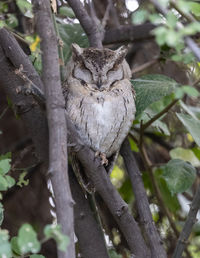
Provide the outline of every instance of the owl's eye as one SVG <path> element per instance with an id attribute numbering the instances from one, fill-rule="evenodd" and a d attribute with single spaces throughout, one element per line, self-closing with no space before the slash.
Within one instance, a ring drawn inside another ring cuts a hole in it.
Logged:
<path id="1" fill-rule="evenodd" d="M 83 80 L 81 79 L 80 81 L 83 86 L 85 86 L 87 83 Z"/>
<path id="2" fill-rule="evenodd" d="M 89 70 L 85 69 L 82 67 L 76 66 L 73 71 L 74 77 L 78 79 L 81 83 L 83 86 L 86 83 L 90 83 L 92 78 L 91 72 Z"/>

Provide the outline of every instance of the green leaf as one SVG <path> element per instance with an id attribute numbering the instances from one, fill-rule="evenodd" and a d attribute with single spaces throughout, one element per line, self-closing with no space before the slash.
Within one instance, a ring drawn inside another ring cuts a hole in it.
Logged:
<path id="1" fill-rule="evenodd" d="M 199 17 L 200 15 L 200 3 L 195 2 L 193 1 L 189 1 L 189 3 L 188 3 L 190 7 L 191 12 L 195 15 Z"/>
<path id="2" fill-rule="evenodd" d="M 8 188 L 8 183 L 4 176 L 3 177 L 0 173 L 0 191 L 6 191 Z"/>
<path id="3" fill-rule="evenodd" d="M 12 237 L 11 242 L 12 251 L 17 255 L 21 255 L 22 254 L 19 248 L 18 241 L 18 237 L 14 236 L 16 237 Z"/>
<path id="4" fill-rule="evenodd" d="M 6 23 L 9 27 L 14 28 L 18 26 L 18 20 L 14 14 L 8 13 L 7 16 Z"/>
<path id="5" fill-rule="evenodd" d="M 175 28 L 177 23 L 178 19 L 174 13 L 170 11 L 169 11 L 166 18 L 167 18 L 167 25 L 171 28 Z"/>
<path id="6" fill-rule="evenodd" d="M 31 258 L 45 258 L 45 256 L 38 254 L 34 254 L 29 257 Z"/>
<path id="7" fill-rule="evenodd" d="M 176 114 L 179 119 L 183 124 L 192 136 L 199 147 L 200 145 L 200 133 L 199 135 L 200 129 L 200 121 L 196 119 L 195 119 L 189 115 L 180 113 L 176 113 Z"/>
<path id="8" fill-rule="evenodd" d="M 138 79 L 131 80 L 131 82 L 136 92 L 136 117 L 137 117 L 151 104 L 159 100 L 163 97 L 171 94 L 175 89 L 175 88 L 178 84 L 177 82 L 170 78 L 166 76 L 158 74 L 146 75 Z"/>
<path id="9" fill-rule="evenodd" d="M 163 177 L 166 181 L 168 187 L 172 195 L 176 193 L 180 193 L 185 191 L 191 187 L 195 179 L 196 175 L 196 171 L 194 167 L 190 164 L 182 160 L 176 159 L 171 159 L 166 165 L 162 166 L 163 172 Z"/>
<path id="10" fill-rule="evenodd" d="M 168 31 L 168 29 L 167 28 L 163 26 L 160 26 L 156 28 L 151 32 L 156 36 L 156 42 L 159 43 L 157 44 L 161 46 L 165 44 L 166 44 L 166 39 Z"/>
<path id="11" fill-rule="evenodd" d="M 1 175 L 5 175 L 10 169 L 11 168 L 10 161 L 11 163 L 11 159 L 2 159 L 4 160 L 0 160 L 0 173 Z"/>
<path id="12" fill-rule="evenodd" d="M 63 6 L 59 8 L 59 14 L 70 18 L 75 18 L 75 15 L 72 9 L 66 6 Z"/>
<path id="13" fill-rule="evenodd" d="M 31 3 L 29 1 L 25 0 L 16 0 L 17 6 L 18 6 L 20 10 L 24 15 L 25 16 L 29 18 L 33 18 L 32 7 Z"/>
<path id="14" fill-rule="evenodd" d="M 0 203 L 0 227 L 1 227 L 4 217 L 4 209 L 2 203 Z"/>
<path id="15" fill-rule="evenodd" d="M 126 179 L 123 183 L 119 190 L 120 194 L 125 202 L 130 203 L 131 203 L 131 202 L 133 199 L 133 194 L 132 187 L 130 179 Z"/>
<path id="16" fill-rule="evenodd" d="M 25 176 L 27 175 L 27 171 L 25 171 L 21 173 L 19 177 L 19 179 L 17 183 L 17 185 L 21 187 L 26 186 L 29 184 L 29 179 L 25 180 Z"/>
<path id="17" fill-rule="evenodd" d="M 182 88 L 183 92 L 187 94 L 188 96 L 193 97 L 199 97 L 200 95 L 200 94 L 197 89 L 191 86 L 182 86 Z"/>
<path id="18" fill-rule="evenodd" d="M 155 178 L 157 182 L 159 188 L 162 196 L 162 198 L 166 206 L 168 207 L 170 211 L 174 213 L 178 211 L 180 209 L 180 205 L 176 195 L 172 196 L 170 191 L 164 178 L 163 177 L 163 170 L 160 168 L 154 172 Z M 151 180 L 149 177 L 149 181 L 151 182 Z"/>
<path id="19" fill-rule="evenodd" d="M 139 10 L 133 13 L 132 16 L 132 20 L 133 24 L 138 25 L 144 23 L 148 18 L 148 11 L 143 9 L 144 10 Z"/>
<path id="20" fill-rule="evenodd" d="M 0 228 L 0 257 L 5 258 L 11 258 L 12 256 L 11 247 L 9 242 L 9 238 L 8 231 L 6 230 L 1 230 Z"/>
<path id="21" fill-rule="evenodd" d="M 88 47 L 89 45 L 88 39 L 80 24 L 62 24 L 58 23 L 57 25 L 59 30 L 59 33 L 61 38 L 64 43 L 63 51 L 65 63 L 69 60 L 69 58 L 71 55 L 71 45 L 72 43 L 76 43 L 81 47 Z"/>
<path id="22" fill-rule="evenodd" d="M 41 247 L 40 243 L 37 239 L 37 235 L 36 233 L 30 224 L 25 224 L 19 229 L 18 238 L 17 236 L 17 241 L 19 248 L 20 252 L 23 254 L 30 252 L 35 253 L 39 252 Z"/>
<path id="23" fill-rule="evenodd" d="M 0 155 L 0 161 L 6 159 L 11 159 L 11 154 L 12 156 L 11 152 L 7 152 L 6 154 Z"/>
<path id="24" fill-rule="evenodd" d="M 6 24 L 4 21 L 0 20 L 0 28 L 3 28 Z"/>
<path id="25" fill-rule="evenodd" d="M 69 243 L 69 237 L 63 234 L 62 234 L 61 230 L 61 226 L 59 225 L 46 225 L 44 229 L 44 233 L 47 239 L 52 238 L 56 241 L 59 251 L 60 250 L 65 252 Z"/>
<path id="26" fill-rule="evenodd" d="M 5 178 L 7 182 L 8 186 L 8 188 L 11 188 L 14 184 L 15 186 L 15 179 L 8 175 L 6 175 Z"/>
<path id="27" fill-rule="evenodd" d="M 179 159 L 183 160 L 187 162 L 189 162 L 195 167 L 196 167 L 200 166 L 200 162 L 199 160 L 196 156 L 193 151 L 189 149 L 185 149 L 181 147 L 177 147 L 179 148 L 176 148 L 170 151 L 170 157 L 173 159 Z"/>
<path id="28" fill-rule="evenodd" d="M 129 141 L 131 148 L 131 150 L 135 152 L 139 152 L 138 146 L 137 145 L 133 139 L 129 137 Z"/>

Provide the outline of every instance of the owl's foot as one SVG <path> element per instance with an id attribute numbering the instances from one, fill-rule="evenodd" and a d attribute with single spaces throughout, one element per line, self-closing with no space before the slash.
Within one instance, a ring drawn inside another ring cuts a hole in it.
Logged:
<path id="1" fill-rule="evenodd" d="M 108 159 L 106 157 L 105 153 L 103 153 L 99 151 L 98 150 L 95 154 L 95 157 L 98 157 L 98 155 L 101 159 L 101 165 L 103 165 L 107 166 L 108 164 Z"/>

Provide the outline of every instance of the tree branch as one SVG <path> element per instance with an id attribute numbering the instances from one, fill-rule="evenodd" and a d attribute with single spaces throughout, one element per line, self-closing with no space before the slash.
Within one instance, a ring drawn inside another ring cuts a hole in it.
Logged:
<path id="1" fill-rule="evenodd" d="M 81 140 L 78 135 L 73 126 L 68 119 L 69 138 L 72 143 L 76 143 L 78 139 L 78 144 L 75 144 L 75 148 L 77 153 L 77 157 L 83 166 L 87 175 L 91 180 L 96 190 L 101 196 L 104 201 L 112 214 L 124 235 L 131 251 L 133 253 L 138 257 L 150 257 L 149 252 L 143 238 L 140 230 L 136 222 L 130 213 L 128 209 L 127 204 L 123 201 L 118 192 L 114 187 L 110 181 L 106 171 L 101 164 L 100 158 L 96 158 L 94 152 L 88 147 L 81 144 Z"/>
<path id="2" fill-rule="evenodd" d="M 120 153 L 123 157 L 126 169 L 130 178 L 134 193 L 138 210 L 141 222 L 143 224 L 150 247 L 151 253 L 151 257 L 158 258 L 167 258 L 166 253 L 162 245 L 162 242 L 154 223 L 152 217 L 150 210 L 146 192 L 144 188 L 143 182 L 141 176 L 141 174 L 139 170 L 135 159 L 132 153 L 128 139 L 126 139 L 122 145 L 121 150 L 120 148 Z"/>
<path id="3" fill-rule="evenodd" d="M 197 213 L 200 208 L 200 184 L 199 186 L 192 202 L 188 216 L 181 233 L 179 237 L 178 242 L 175 249 L 173 256 L 173 258 L 178 258 L 182 257 L 182 254 L 184 250 L 187 243 L 187 239 L 188 239 L 191 233 L 193 225 L 196 223 L 196 219 Z"/>
<path id="4" fill-rule="evenodd" d="M 103 232 L 101 232 L 101 228 L 98 225 L 93 215 L 91 210 L 87 199 L 86 199 L 82 190 L 76 179 L 72 169 L 69 169 L 70 183 L 73 197 L 75 201 L 74 209 L 75 217 L 75 232 L 78 239 L 80 251 L 82 256 L 86 258 L 100 258 L 109 258 L 107 251 L 104 240 L 103 236 Z"/>
<path id="5" fill-rule="evenodd" d="M 63 233 L 69 236 L 70 242 L 66 252 L 58 251 L 58 258 L 75 258 L 74 235 L 73 203 L 70 189 L 68 176 L 67 147 L 67 131 L 65 119 L 65 103 L 61 88 L 57 40 L 51 16 L 50 2 L 47 0 L 39 1 L 41 0 L 33 0 L 35 16 L 37 30 L 41 39 L 42 63 L 43 70 L 42 71 L 43 82 L 45 87 L 46 103 L 46 107 L 49 131 L 49 172 L 51 179 L 55 198 L 56 212 L 58 221 L 61 225 Z"/>
<path id="6" fill-rule="evenodd" d="M 151 35 L 151 31 L 155 28 L 155 26 L 149 23 L 144 24 L 135 26 L 131 25 L 123 25 L 117 28 L 115 28 L 109 29 L 105 31 L 105 35 L 103 40 L 103 44 L 105 45 L 109 44 L 118 43 L 133 42 L 148 39 L 153 38 L 153 35 Z"/>
<path id="7" fill-rule="evenodd" d="M 99 25 L 97 25 L 96 21 L 92 19 L 91 19 L 83 5 L 79 0 L 67 0 L 68 3 L 74 12 L 76 16 L 88 37 L 91 48 L 92 47 L 102 48 L 102 34 Z"/>
<path id="8" fill-rule="evenodd" d="M 28 57 L 23 51 L 13 36 L 5 29 L 0 29 L 0 44 L 1 48 L 0 53 L 0 83 L 11 100 L 16 111 L 20 116 L 24 122 L 30 134 L 36 149 L 37 156 L 40 161 L 44 161 L 46 166 L 48 163 L 48 131 L 46 118 L 44 112 L 42 112 L 33 97 L 27 96 L 26 97 L 17 94 L 17 87 L 24 85 L 24 81 L 20 77 L 15 74 L 14 70 L 22 65 L 23 66 L 27 76 L 41 89 L 43 89 L 42 83 L 31 62 Z"/>

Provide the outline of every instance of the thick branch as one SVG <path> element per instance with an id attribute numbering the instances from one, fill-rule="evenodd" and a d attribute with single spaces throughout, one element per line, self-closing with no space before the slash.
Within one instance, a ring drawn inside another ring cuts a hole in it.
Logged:
<path id="1" fill-rule="evenodd" d="M 35 12 L 35 17 L 37 30 L 41 39 L 42 63 L 43 70 L 42 71 L 43 81 L 45 88 L 46 104 L 49 132 L 49 173 L 51 177 L 52 184 L 55 197 L 56 211 L 58 222 L 61 224 L 63 233 L 69 236 L 70 242 L 66 252 L 58 252 L 59 258 L 75 258 L 74 235 L 73 204 L 73 201 L 71 195 L 67 170 L 68 166 L 67 157 L 67 132 L 64 109 L 65 109 L 65 103 L 61 88 L 57 39 L 51 18 L 50 2 L 47 0 L 39 1 L 41 0 L 35 0 L 33 1 Z"/>
<path id="2" fill-rule="evenodd" d="M 17 95 L 17 87 L 24 85 L 24 81 L 15 74 L 14 70 L 22 65 L 23 66 L 27 76 L 41 89 L 43 88 L 42 83 L 39 77 L 27 55 L 23 51 L 13 36 L 5 29 L 0 29 L 0 44 L 1 48 L 0 55 L 0 83 L 11 100 L 16 111 L 20 116 L 26 125 L 28 129 L 36 149 L 36 152 L 39 160 L 45 162 L 45 164 L 48 164 L 48 131 L 45 114 L 41 111 L 38 105 L 33 98 L 29 96 L 25 97 L 21 95 Z"/>
<path id="3" fill-rule="evenodd" d="M 91 210 L 87 199 L 85 197 L 83 192 L 74 175 L 72 170 L 69 169 L 70 182 L 72 193 L 75 203 L 74 207 L 75 219 L 75 232 L 78 240 L 80 251 L 83 257 L 88 258 L 102 258 L 109 258 L 107 251 L 104 240 L 103 236 L 103 232 L 101 232 L 101 228 L 97 223 Z"/>
<path id="4" fill-rule="evenodd" d="M 88 37 L 91 48 L 92 47 L 102 48 L 102 36 L 100 29 L 97 24 L 95 20 L 91 19 L 83 5 L 79 0 L 68 0 L 67 2 L 73 10 L 76 16 L 84 30 Z"/>
<path id="5" fill-rule="evenodd" d="M 146 23 L 146 24 L 134 26 L 132 25 L 124 25 L 117 28 L 114 28 L 106 30 L 103 42 L 104 45 L 108 44 L 119 43 L 131 42 L 143 40 L 153 38 L 153 35 L 151 35 L 151 31 L 155 28 L 155 26 L 149 23 Z"/>
<path id="6" fill-rule="evenodd" d="M 152 217 L 150 210 L 146 192 L 144 188 L 143 182 L 141 176 L 141 175 L 134 157 L 132 153 L 128 139 L 126 139 L 123 144 L 121 148 L 120 152 L 124 160 L 125 165 L 132 184 L 135 197 L 140 219 L 144 227 L 147 236 L 151 251 L 151 257 L 158 258 L 167 258 L 166 253 L 162 245 L 162 242 L 156 228 L 154 223 Z"/>
<path id="7" fill-rule="evenodd" d="M 179 237 L 177 245 L 173 255 L 173 258 L 178 258 L 182 257 L 182 254 L 184 250 L 187 243 L 187 239 L 188 239 L 192 230 L 193 225 L 196 223 L 196 219 L 197 213 L 200 208 L 200 184 L 195 195 L 190 208 L 187 219 L 185 223 L 182 231 Z"/>

